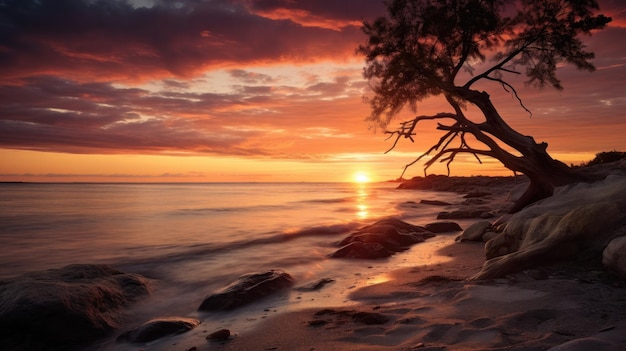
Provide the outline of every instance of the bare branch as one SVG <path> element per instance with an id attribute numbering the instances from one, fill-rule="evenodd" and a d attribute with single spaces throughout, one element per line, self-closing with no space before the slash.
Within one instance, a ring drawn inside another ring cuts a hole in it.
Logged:
<path id="1" fill-rule="evenodd" d="M 393 150 L 396 146 L 401 137 L 407 138 L 414 142 L 412 136 L 416 135 L 414 131 L 418 123 L 419 122 L 424 120 L 449 119 L 458 120 L 458 115 L 451 113 L 443 112 L 435 115 L 424 115 L 418 116 L 411 120 L 402 122 L 397 130 L 393 131 L 386 131 L 385 134 L 390 134 L 387 140 L 391 138 L 395 135 L 397 136 L 392 145 L 385 153 L 385 154 Z"/>
<path id="2" fill-rule="evenodd" d="M 520 105 L 525 111 L 529 113 L 529 114 L 532 119 L 532 113 L 524 104 L 522 100 L 519 96 L 516 90 L 512 85 L 505 81 L 501 79 L 487 76 L 486 79 L 498 82 L 502 85 L 505 91 L 510 92 L 511 92 L 518 101 Z M 511 91 L 507 90 L 510 89 Z"/>

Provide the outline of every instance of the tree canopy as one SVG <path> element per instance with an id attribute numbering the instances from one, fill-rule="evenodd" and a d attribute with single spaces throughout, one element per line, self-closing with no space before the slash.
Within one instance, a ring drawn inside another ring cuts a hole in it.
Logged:
<path id="1" fill-rule="evenodd" d="M 455 87 L 469 88 L 476 82 L 482 79 L 494 80 L 513 88 L 503 79 L 506 74 L 525 74 L 528 78 L 527 83 L 539 87 L 550 85 L 558 89 L 564 89 L 556 75 L 557 65 L 561 63 L 570 63 L 581 69 L 593 71 L 594 67 L 590 60 L 594 58 L 594 53 L 586 51 L 578 34 L 589 34 L 595 29 L 601 29 L 611 20 L 607 16 L 593 14 L 599 8 L 596 0 L 523 0 L 518 2 L 503 0 L 393 0 L 388 5 L 388 17 L 381 17 L 370 23 L 365 21 L 362 28 L 368 39 L 365 45 L 361 45 L 357 50 L 366 57 L 364 76 L 372 82 L 372 88 L 376 96 L 370 100 L 372 111 L 371 119 L 385 125 L 407 104 L 414 108 L 416 103 L 430 96 L 453 92 Z M 476 75 L 475 67 L 489 58 L 494 64 Z M 475 75 L 466 82 L 457 82 L 461 70 Z"/>
<path id="2" fill-rule="evenodd" d="M 522 107 L 526 109 L 509 77 L 524 75 L 526 85 L 541 88 L 547 86 L 564 89 L 557 75 L 557 67 L 562 64 L 571 64 L 581 70 L 594 71 L 593 52 L 587 51 L 580 36 L 605 27 L 611 18 L 596 13 L 599 8 L 596 0 L 393 0 L 387 3 L 388 14 L 372 22 L 364 21 L 362 29 L 368 40 L 356 50 L 365 56 L 364 76 L 369 80 L 374 95 L 369 101 L 372 113 L 368 119 L 386 128 L 391 120 L 407 105 L 415 112 L 418 102 L 432 96 L 444 96 L 453 110 L 426 116 L 418 116 L 401 124 L 399 129 L 386 132 L 396 136 L 392 149 L 401 137 L 413 140 L 417 123 L 423 120 L 437 120 L 450 122 L 437 124 L 444 134 L 435 145 L 419 157 L 416 161 L 436 150 L 436 154 L 425 164 L 425 169 L 437 161 L 447 161 L 449 165 L 458 153 L 471 153 L 480 160 L 480 156 L 494 157 L 510 169 L 527 175 L 536 194 L 527 194 L 533 199 L 551 194 L 553 186 L 569 182 L 575 179 L 565 165 L 551 158 L 546 151 L 547 143 L 537 144 L 532 138 L 521 134 L 509 127 L 493 105 L 488 94 L 473 89 L 477 81 L 493 81 L 515 95 Z M 467 104 L 474 104 L 482 113 L 481 122 L 473 122 L 466 112 Z M 470 134 L 485 147 L 470 147 L 465 136 Z M 496 140 L 517 151 L 520 156 L 502 148 Z M 452 141 L 458 141 L 458 147 L 451 146 Z"/>

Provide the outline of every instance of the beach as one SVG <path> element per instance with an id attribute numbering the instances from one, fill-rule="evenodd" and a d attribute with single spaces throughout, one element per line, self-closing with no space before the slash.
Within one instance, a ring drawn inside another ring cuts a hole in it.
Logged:
<path id="1" fill-rule="evenodd" d="M 269 316 L 254 329 L 236 334 L 226 341 L 193 342 L 193 337 L 181 340 L 175 346 L 186 350 L 477 350 L 623 350 L 626 344 L 626 281 L 604 270 L 600 263 L 568 261 L 541 266 L 497 279 L 470 280 L 481 268 L 485 260 L 483 244 L 475 242 L 457 242 L 454 235 L 444 235 L 436 241 L 417 244 L 442 259 L 437 263 L 389 270 L 384 281 L 354 290 L 348 296 L 356 305 L 315 308 Z M 490 195 L 481 198 L 490 200 L 486 207 L 506 204 L 507 192 L 484 188 Z"/>
<path id="2" fill-rule="evenodd" d="M 212 350 L 546 350 L 621 350 L 626 344 L 626 281 L 607 271 L 598 260 L 573 260 L 542 265 L 492 279 L 473 279 L 483 268 L 486 260 L 484 241 L 457 240 L 461 231 L 442 232 L 386 259 L 328 259 L 340 238 L 378 219 L 372 217 L 360 221 L 345 223 L 326 223 L 324 236 L 312 235 L 308 229 L 300 228 L 295 238 L 286 241 L 273 234 L 250 246 L 247 255 L 239 241 L 221 247 L 233 262 L 219 267 L 237 266 L 236 253 L 258 258 L 256 262 L 243 261 L 238 271 L 212 271 L 206 266 L 220 257 L 215 248 L 195 245 L 182 251 L 169 244 L 170 255 L 118 261 L 115 267 L 125 272 L 138 273 L 154 281 L 150 294 L 122 308 L 124 323 L 104 337 L 78 347 L 84 350 L 182 350 L 189 351 Z M 453 221 L 465 229 L 480 221 L 496 222 L 511 204 L 511 198 L 523 188 L 524 180 L 478 178 L 455 192 L 435 192 L 394 189 L 397 185 L 390 184 L 370 193 L 382 203 L 370 202 L 369 209 L 388 206 L 392 200 L 397 211 L 390 215 L 416 225 Z M 239 274 L 256 272 L 268 267 L 285 270 L 294 277 L 293 285 L 275 294 L 230 311 L 198 311 L 198 306 L 204 297 L 234 281 Z M 119 336 L 151 318 L 192 318 L 200 323 L 188 331 L 143 342 L 119 342 Z M 355 219 L 358 215 L 359 196 L 334 197 L 339 192 L 315 200 L 327 209 L 329 203 L 340 203 L 339 212 L 345 217 L 347 203 L 353 205 Z M 301 287 L 327 278 L 328 282 L 310 290 Z M 267 248 L 280 248 L 287 253 L 267 255 Z M 206 337 L 225 329 L 229 333 L 218 338 Z M 210 281 L 199 277 L 208 272 L 214 273 Z M 460 218 L 441 220 L 442 213 Z M 464 218 L 466 213 L 476 213 L 476 218 Z M 320 231 L 320 225 L 314 224 L 312 232 Z M 257 256 L 261 249 L 267 256 Z"/>

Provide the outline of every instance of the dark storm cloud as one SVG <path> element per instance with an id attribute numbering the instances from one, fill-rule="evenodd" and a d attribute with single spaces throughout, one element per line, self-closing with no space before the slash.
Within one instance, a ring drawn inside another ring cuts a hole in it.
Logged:
<path id="1" fill-rule="evenodd" d="M 359 28 L 360 19 L 371 19 L 384 13 L 383 0 L 211 0 L 151 1 L 153 6 L 139 7 L 125 0 L 0 0 L 0 148 L 9 148 L 88 153 L 190 151 L 234 155 L 277 155 L 272 143 L 284 145 L 280 152 L 307 153 L 310 146 L 292 147 L 293 140 L 279 140 L 275 134 L 266 136 L 268 130 L 304 131 L 315 137 L 329 135 L 341 136 L 367 127 L 362 121 L 367 112 L 359 98 L 368 88 L 358 72 L 340 72 L 329 78 L 318 72 L 309 72 L 311 79 L 306 86 L 290 86 L 278 77 L 255 72 L 254 66 L 308 63 L 356 58 L 354 50 L 365 39 Z M 562 125 L 542 125 L 542 129 L 554 135 L 561 133 L 564 118 L 572 125 L 597 123 L 587 117 L 603 108 L 606 123 L 618 123 L 623 118 L 626 60 L 626 47 L 621 44 L 626 34 L 626 14 L 621 0 L 603 0 L 600 8 L 615 19 L 607 29 L 586 40 L 596 55 L 597 72 L 591 74 L 570 69 L 561 71 L 568 101 L 557 101 L 561 105 L 588 104 L 575 111 L 560 114 L 552 112 L 550 117 Z M 540 112 L 554 106 L 556 100 L 542 93 L 524 93 L 525 101 Z M 214 89 L 209 78 L 198 76 L 213 68 L 225 71 L 229 80 Z M 350 143 L 354 149 L 366 147 L 364 143 Z M 195 91 L 199 85 L 207 91 Z"/>
<path id="2" fill-rule="evenodd" d="M 134 7 L 126 1 L 50 0 L 9 0 L 0 2 L 0 77 L 7 79 L 32 74 L 61 74 L 74 73 L 75 77 L 95 80 L 124 79 L 145 79 L 170 75 L 188 77 L 211 65 L 238 64 L 284 60 L 308 61 L 354 54 L 354 41 L 360 41 L 360 30 L 352 25 L 338 31 L 325 28 L 305 27 L 286 19 L 274 20 L 251 13 L 244 1 L 213 0 L 201 1 L 181 1 L 173 2 L 159 1 L 152 7 Z M 333 9 L 337 10 L 335 17 L 347 18 L 344 1 L 324 8 L 324 12 L 333 17 Z M 353 11 L 351 19 L 357 20 L 368 11 L 368 5 L 359 5 L 360 11 Z"/>

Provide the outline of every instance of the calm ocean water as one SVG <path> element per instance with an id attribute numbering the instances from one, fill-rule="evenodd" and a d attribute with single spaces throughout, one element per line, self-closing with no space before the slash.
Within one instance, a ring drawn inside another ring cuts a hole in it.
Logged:
<path id="1" fill-rule="evenodd" d="M 329 276 L 337 281 L 334 288 L 324 289 L 324 296 L 334 304 L 345 289 L 366 284 L 397 264 L 414 264 L 426 259 L 407 252 L 386 260 L 372 262 L 331 260 L 326 257 L 336 249 L 333 245 L 353 229 L 388 216 L 394 216 L 415 224 L 425 224 L 435 221 L 436 214 L 441 208 L 418 204 L 421 199 L 435 199 L 452 202 L 459 202 L 458 194 L 403 190 L 397 190 L 392 183 L 353 184 L 349 183 L 234 183 L 166 184 L 27 184 L 0 184 L 0 279 L 30 271 L 57 268 L 74 263 L 106 263 L 124 271 L 140 273 L 159 280 L 157 291 L 147 301 L 137 305 L 133 315 L 137 319 L 166 315 L 193 315 L 202 298 L 212 291 L 228 284 L 241 274 L 272 269 L 283 269 L 292 275 L 299 284 Z M 322 294 L 311 299 L 293 295 L 277 305 L 289 308 L 321 303 Z M 229 321 L 221 320 L 216 324 L 229 325 Z"/>

